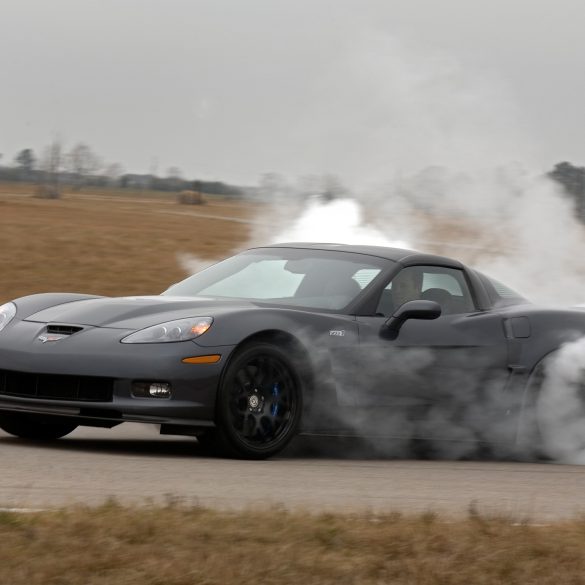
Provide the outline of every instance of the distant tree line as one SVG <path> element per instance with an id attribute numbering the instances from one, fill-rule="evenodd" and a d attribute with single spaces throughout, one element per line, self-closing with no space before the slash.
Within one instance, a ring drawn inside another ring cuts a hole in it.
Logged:
<path id="1" fill-rule="evenodd" d="M 565 192 L 574 202 L 576 214 L 581 221 L 585 222 L 585 167 L 579 167 L 567 162 L 562 162 L 555 165 L 554 169 L 548 173 L 549 177 L 557 182 L 563 187 Z"/>
<path id="2" fill-rule="evenodd" d="M 39 158 L 31 148 L 22 149 L 14 158 L 12 164 L 0 165 L 0 181 L 31 182 L 37 183 L 43 195 L 49 197 L 58 197 L 61 188 L 66 185 L 78 191 L 86 187 L 116 187 L 121 189 L 175 192 L 189 191 L 234 197 L 248 196 L 266 199 L 291 195 L 291 188 L 283 177 L 275 173 L 264 174 L 257 188 L 235 186 L 219 181 L 191 180 L 183 178 L 181 171 L 178 167 L 169 167 L 165 175 L 161 177 L 154 173 L 143 174 L 126 172 L 120 163 L 106 164 L 86 143 L 78 143 L 65 153 L 60 141 L 56 140 L 44 149 Z M 567 161 L 556 164 L 546 175 L 558 183 L 574 203 L 576 216 L 585 223 L 585 166 L 578 167 Z M 310 194 L 319 194 L 324 201 L 345 195 L 346 191 L 335 176 L 307 177 L 301 191 Z"/>
<path id="3" fill-rule="evenodd" d="M 24 148 L 14 158 L 12 164 L 0 165 L 0 181 L 29 182 L 37 183 L 47 197 L 58 197 L 61 187 L 66 186 L 80 191 L 85 187 L 113 187 L 132 190 L 150 190 L 172 192 L 180 192 L 186 190 L 192 190 L 209 194 L 236 197 L 244 195 L 244 188 L 219 181 L 191 180 L 183 178 L 181 171 L 178 167 L 170 167 L 162 177 L 152 173 L 144 174 L 126 172 L 122 165 L 118 163 L 106 164 L 86 143 L 78 143 L 66 152 L 60 142 L 56 140 L 43 150 L 41 156 L 37 156 L 32 148 Z"/>

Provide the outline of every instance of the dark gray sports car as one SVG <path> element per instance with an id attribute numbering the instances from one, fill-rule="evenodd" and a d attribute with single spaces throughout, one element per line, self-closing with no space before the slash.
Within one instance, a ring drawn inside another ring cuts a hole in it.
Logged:
<path id="1" fill-rule="evenodd" d="M 460 440 L 454 429 L 466 428 L 465 439 L 513 444 L 535 438 L 532 412 L 544 359 L 577 333 L 585 333 L 585 311 L 539 309 L 515 292 L 452 259 L 393 248 L 321 244 L 284 244 L 247 250 L 174 285 L 159 296 L 110 298 L 68 293 L 30 295 L 0 306 L 0 428 L 18 437 L 41 440 L 63 437 L 79 425 L 113 427 L 125 421 L 158 424 L 163 434 L 191 435 L 230 456 L 261 459 L 277 453 L 298 433 Z"/>

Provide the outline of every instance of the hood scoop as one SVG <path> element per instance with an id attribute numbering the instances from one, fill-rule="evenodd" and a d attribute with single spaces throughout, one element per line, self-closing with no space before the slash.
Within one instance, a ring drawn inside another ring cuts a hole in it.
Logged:
<path id="1" fill-rule="evenodd" d="M 56 324 L 49 324 L 46 329 L 47 334 L 53 334 L 67 336 L 71 335 L 84 329 L 83 327 L 70 325 Z"/>

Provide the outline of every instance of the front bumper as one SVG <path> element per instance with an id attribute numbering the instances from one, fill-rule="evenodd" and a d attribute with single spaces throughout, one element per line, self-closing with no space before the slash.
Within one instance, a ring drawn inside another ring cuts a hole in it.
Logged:
<path id="1" fill-rule="evenodd" d="M 119 340 L 132 332 L 127 330 L 89 327 L 55 342 L 43 343 L 39 338 L 45 330 L 46 324 L 21 321 L 6 329 L 0 336 L 0 412 L 21 412 L 61 418 L 74 419 L 77 423 L 99 426 L 113 426 L 122 422 L 140 422 L 166 425 L 207 426 L 213 425 L 216 393 L 221 373 L 234 346 L 200 347 L 193 341 L 157 344 L 122 344 Z M 49 378 L 54 386 L 60 379 L 90 380 L 99 386 L 99 380 L 111 385 L 111 391 L 105 399 L 103 394 L 95 394 L 100 398 L 66 399 L 47 397 L 47 391 L 32 396 L 28 387 L 26 394 L 16 392 L 18 376 L 28 376 L 29 387 L 33 378 L 45 382 Z M 172 395 L 170 399 L 132 397 L 132 384 L 137 381 L 166 382 L 171 385 Z M 191 356 L 221 354 L 220 362 L 212 364 L 185 364 L 180 360 Z"/>

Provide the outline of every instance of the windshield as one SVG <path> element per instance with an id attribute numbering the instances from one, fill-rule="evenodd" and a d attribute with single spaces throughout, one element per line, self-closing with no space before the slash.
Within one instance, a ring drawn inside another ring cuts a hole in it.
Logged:
<path id="1" fill-rule="evenodd" d="M 234 256 L 184 280 L 165 291 L 163 295 L 223 298 L 235 298 L 316 309 L 339 310 L 350 304 L 359 294 L 391 261 L 355 253 L 289 248 L 257 249 Z"/>

